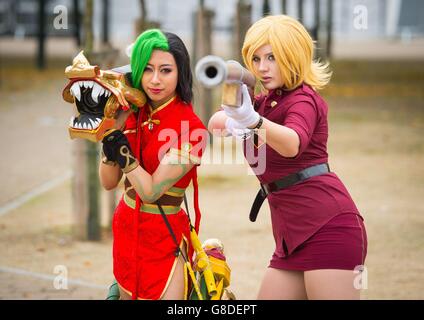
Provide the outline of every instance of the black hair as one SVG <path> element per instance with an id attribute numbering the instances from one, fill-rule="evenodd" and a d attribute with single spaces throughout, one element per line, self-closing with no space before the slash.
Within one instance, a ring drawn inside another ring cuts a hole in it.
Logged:
<path id="1" fill-rule="evenodd" d="M 191 70 L 190 59 L 187 49 L 185 45 L 181 39 L 175 34 L 170 32 L 163 32 L 167 39 L 169 47 L 169 51 L 173 56 L 176 62 L 177 67 L 178 71 L 178 81 L 176 89 L 177 93 L 181 99 L 186 103 L 191 103 L 193 96 L 193 78 Z"/>

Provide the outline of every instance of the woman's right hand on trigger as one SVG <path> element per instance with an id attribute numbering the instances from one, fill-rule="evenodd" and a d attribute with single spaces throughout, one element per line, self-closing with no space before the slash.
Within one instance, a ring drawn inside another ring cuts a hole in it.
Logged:
<path id="1" fill-rule="evenodd" d="M 242 138 L 247 134 L 249 134 L 251 130 L 246 128 L 241 124 L 237 121 L 232 118 L 228 118 L 225 123 L 225 128 L 228 133 L 237 138 Z"/>
<path id="2" fill-rule="evenodd" d="M 227 116 L 235 120 L 245 128 L 253 126 L 258 122 L 260 117 L 258 113 L 254 109 L 250 95 L 247 87 L 244 83 L 241 88 L 242 92 L 242 105 L 238 107 L 233 107 L 222 105 L 223 110 Z"/>

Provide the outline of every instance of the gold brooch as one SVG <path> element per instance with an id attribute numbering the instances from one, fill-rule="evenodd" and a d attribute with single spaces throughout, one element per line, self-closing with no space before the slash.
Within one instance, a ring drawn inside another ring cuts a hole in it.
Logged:
<path id="1" fill-rule="evenodd" d="M 148 128 L 150 131 L 153 130 L 153 124 L 159 125 L 160 124 L 160 120 L 154 119 L 149 118 L 147 121 L 143 122 L 141 126 L 144 127 L 146 125 L 148 125 Z"/>

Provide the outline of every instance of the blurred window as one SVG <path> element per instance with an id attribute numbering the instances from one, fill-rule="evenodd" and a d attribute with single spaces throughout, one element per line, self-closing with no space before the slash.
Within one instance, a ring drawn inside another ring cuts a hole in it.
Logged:
<path id="1" fill-rule="evenodd" d="M 38 15 L 39 1 L 35 0 L 0 0 L 0 36 L 13 36 L 18 38 L 33 37 L 38 35 Z M 51 36 L 66 37 L 75 36 L 74 13 L 74 9 L 73 5 L 74 1 L 70 0 L 46 0 L 45 10 L 46 32 L 46 36 Z M 67 10 L 67 29 L 56 29 L 54 26 L 54 19 L 63 12 L 55 13 L 54 9 L 58 6 L 64 6 Z"/>

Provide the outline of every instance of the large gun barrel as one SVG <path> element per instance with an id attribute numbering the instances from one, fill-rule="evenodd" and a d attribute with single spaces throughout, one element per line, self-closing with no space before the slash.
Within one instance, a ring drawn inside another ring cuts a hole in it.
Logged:
<path id="1" fill-rule="evenodd" d="M 226 61 L 219 57 L 211 54 L 200 59 L 197 63 L 195 69 L 195 75 L 199 82 L 204 86 L 208 88 L 212 88 L 221 84 L 223 84 L 222 103 L 231 106 L 239 106 L 241 103 L 241 92 L 240 88 L 243 83 L 253 89 L 255 86 L 255 76 L 245 68 L 238 62 L 234 60 L 230 60 Z"/>
<path id="2" fill-rule="evenodd" d="M 235 82 L 244 83 L 253 88 L 255 85 L 255 79 L 253 75 L 238 62 L 234 60 L 225 61 L 220 57 L 212 55 L 208 55 L 199 60 L 195 68 L 195 73 L 197 78 L 201 84 L 208 88 L 211 88 L 219 85 L 224 82 Z"/>

